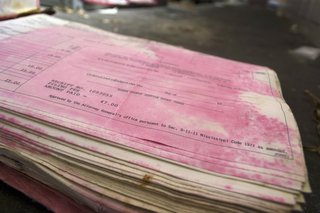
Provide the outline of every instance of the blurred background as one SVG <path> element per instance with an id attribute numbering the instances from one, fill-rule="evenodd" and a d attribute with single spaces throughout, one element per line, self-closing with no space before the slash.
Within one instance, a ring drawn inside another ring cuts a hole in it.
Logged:
<path id="1" fill-rule="evenodd" d="M 293 111 L 299 127 L 305 152 L 306 163 L 308 168 L 310 185 L 314 193 L 306 194 L 306 203 L 304 207 L 304 212 L 320 212 L 320 97 L 320 0 L 179 0 L 44 0 L 38 1 L 30 0 L 20 1 L 0 0 L 0 18 L 5 19 L 14 18 L 35 13 L 46 13 L 64 19 L 82 23 L 108 31 L 162 42 L 213 55 L 268 67 L 276 71 L 279 77 L 285 99 Z M 47 212 L 46 208 L 8 186 L 0 181 L 0 212 Z"/>

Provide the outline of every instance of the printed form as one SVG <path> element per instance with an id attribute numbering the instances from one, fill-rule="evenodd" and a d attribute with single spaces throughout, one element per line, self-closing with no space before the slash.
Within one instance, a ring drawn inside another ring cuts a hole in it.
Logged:
<path id="1" fill-rule="evenodd" d="M 304 161 L 298 129 L 290 109 L 283 99 L 277 77 L 274 71 L 264 67 L 242 63 L 207 55 L 147 40 L 137 39 L 105 32 L 58 20 L 42 15 L 23 20 L 15 19 L 16 25 L 9 25 L 4 22 L 0 23 L 0 106 L 10 106 L 13 111 L 24 109 L 32 111 L 29 115 L 46 120 L 45 115 L 53 115 L 80 123 L 84 126 L 100 129 L 101 133 L 100 137 L 105 137 L 102 130 L 127 136 L 132 139 L 130 147 L 135 149 L 207 170 L 223 174 L 232 174 L 228 167 L 235 168 L 233 175 L 254 180 L 264 179 L 258 176 L 246 176 L 245 172 L 252 170 L 259 174 L 267 170 L 266 176 L 271 174 L 268 182 L 291 188 L 300 188 L 296 184 L 305 177 Z M 161 149 L 169 154 L 163 156 Z M 272 181 L 274 177 L 278 178 L 278 182 Z M 190 160 L 182 160 L 183 155 Z M 122 141 L 111 140 L 116 144 Z M 79 127 L 78 131 L 85 132 Z"/>

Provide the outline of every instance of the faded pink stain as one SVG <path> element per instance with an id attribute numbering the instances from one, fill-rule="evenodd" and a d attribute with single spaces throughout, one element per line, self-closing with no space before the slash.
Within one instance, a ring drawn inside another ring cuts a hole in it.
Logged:
<path id="1" fill-rule="evenodd" d="M 229 191 L 231 191 L 233 187 L 229 185 L 226 185 L 224 188 Z"/>

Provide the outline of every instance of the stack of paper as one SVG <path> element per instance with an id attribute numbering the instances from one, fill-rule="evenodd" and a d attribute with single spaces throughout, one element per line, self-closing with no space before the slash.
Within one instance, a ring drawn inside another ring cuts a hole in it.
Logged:
<path id="1" fill-rule="evenodd" d="M 308 191 L 307 175 L 298 128 L 290 109 L 283 99 L 278 79 L 274 71 L 267 68 L 219 58 L 155 42 L 108 33 L 86 26 L 60 20 L 43 14 L 0 23 L 0 108 L 0 159 L 5 165 L 0 175 L 3 180 L 58 212 L 71 205 L 100 212 L 110 211 L 127 212 L 241 212 L 259 211 L 272 212 L 288 212 L 299 207 L 304 202 L 302 192 Z M 73 200 L 64 204 L 58 195 L 63 195 Z M 39 190 L 30 190 L 29 184 L 39 185 Z"/>
<path id="2" fill-rule="evenodd" d="M 0 20 L 2 19 L 6 19 L 15 17 L 19 15 L 29 13 L 38 11 L 38 10 L 40 6 L 40 1 L 38 0 L 0 0 Z"/>

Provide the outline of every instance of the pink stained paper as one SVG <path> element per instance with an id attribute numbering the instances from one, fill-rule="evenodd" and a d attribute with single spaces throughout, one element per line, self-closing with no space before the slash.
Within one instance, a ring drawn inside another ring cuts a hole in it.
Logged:
<path id="1" fill-rule="evenodd" d="M 30 115 L 51 122 L 49 115 L 61 116 L 61 121 L 55 124 L 70 127 L 63 119 L 72 120 L 82 124 L 78 127 L 72 126 L 74 130 L 92 134 L 88 127 L 98 130 L 96 136 L 122 144 L 123 142 L 105 135 L 101 129 L 134 138 L 127 144 L 133 148 L 163 157 L 156 148 L 145 148 L 151 144 L 163 147 L 166 151 L 195 158 L 187 161 L 176 155 L 166 154 L 166 158 L 216 172 L 216 165 L 209 166 L 202 160 L 202 163 L 194 163 L 204 158 L 214 158 L 220 161 L 240 164 L 282 172 L 304 177 L 305 173 L 303 156 L 300 144 L 300 136 L 291 111 L 282 98 L 277 78 L 274 72 L 268 68 L 237 62 L 145 40 L 130 38 L 109 33 L 101 33 L 59 26 L 34 30 L 24 34 L 14 36 L 0 41 L 0 105 L 9 105 L 14 112 L 23 109 Z M 233 174 L 238 177 L 251 178 L 240 174 Z"/>
<path id="2" fill-rule="evenodd" d="M 269 184 L 281 186 L 294 189 L 300 189 L 304 177 L 291 174 L 284 174 L 276 170 L 266 171 L 260 170 L 263 168 L 255 168 L 251 166 L 243 164 L 237 164 L 234 162 L 229 162 L 213 157 L 206 157 L 186 152 L 149 141 L 142 141 L 138 139 L 126 137 L 108 133 L 104 132 L 106 138 L 113 141 L 119 141 L 119 143 L 128 146 L 135 146 L 135 149 L 145 151 L 167 159 L 174 159 L 182 163 L 219 173 L 254 180 Z M 80 141 L 73 139 L 64 134 L 62 136 L 45 128 L 29 124 L 19 119 L 19 120 L 8 117 L 1 114 L 1 119 L 8 122 L 15 124 L 17 129 L 23 129 L 23 127 L 28 127 L 28 129 L 35 131 L 36 134 L 40 135 L 44 134 L 73 145 L 79 146 L 94 152 L 118 158 L 118 156 L 109 151 L 108 148 L 101 149 L 96 147 L 93 143 L 80 143 Z M 12 148 L 19 147 L 22 149 L 26 149 L 34 153 L 38 152 L 46 155 L 51 153 L 50 148 L 47 144 L 43 146 L 37 142 L 29 139 L 26 134 L 19 134 L 13 133 L 11 129 L 1 126 L 0 136 L 9 140 L 7 141 L 12 141 L 14 137 L 18 137 L 18 143 L 8 143 L 4 141 L 1 142 Z M 133 161 L 129 160 L 129 162 L 157 171 L 166 172 L 164 167 L 159 165 L 153 165 L 146 161 Z M 90 134 L 94 135 L 99 133 L 94 132 L 90 132 Z M 86 131 L 93 131 L 90 128 Z M 175 176 L 179 176 L 177 173 Z"/>
<path id="3" fill-rule="evenodd" d="M 12 187 L 20 191 L 26 195 L 42 204 L 52 211 L 56 213 L 83 213 L 96 212 L 121 213 L 119 212 L 137 213 L 137 212 L 141 213 L 146 212 L 142 210 L 138 210 L 134 208 L 130 208 L 112 199 L 106 198 L 103 199 L 100 197 L 82 189 L 78 189 L 78 191 L 81 191 L 84 197 L 89 197 L 86 204 L 77 202 L 64 194 L 60 191 L 44 184 L 23 173 L 16 170 L 17 169 L 12 168 L 1 162 L 0 163 L 0 179 Z"/>

